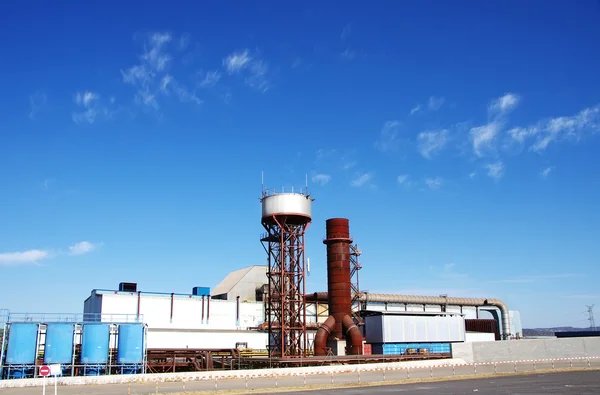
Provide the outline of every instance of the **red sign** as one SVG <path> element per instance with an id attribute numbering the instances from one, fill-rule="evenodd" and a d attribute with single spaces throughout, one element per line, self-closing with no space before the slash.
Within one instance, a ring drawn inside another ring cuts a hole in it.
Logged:
<path id="1" fill-rule="evenodd" d="M 39 375 L 43 377 L 45 377 L 49 375 L 51 371 L 50 367 L 45 365 L 39 368 Z"/>

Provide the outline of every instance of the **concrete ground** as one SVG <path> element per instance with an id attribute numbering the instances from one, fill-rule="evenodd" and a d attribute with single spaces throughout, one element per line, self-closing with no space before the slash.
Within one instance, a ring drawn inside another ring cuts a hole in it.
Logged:
<path id="1" fill-rule="evenodd" d="M 420 394 L 452 395 L 478 393 L 489 395 L 519 394 L 570 394 L 585 395 L 600 394 L 600 371 L 580 371 L 574 372 L 522 375 L 440 382 L 396 385 L 376 386 L 365 388 L 355 388 L 324 390 L 318 391 L 319 395 L 361 395 L 365 393 L 374 394 Z M 312 391 L 286 393 L 290 395 L 315 395 Z"/>
<path id="2" fill-rule="evenodd" d="M 522 393 L 536 394 L 555 393 L 571 393 L 575 394 L 600 393 L 600 360 L 595 360 L 589 366 L 587 361 L 562 361 L 539 363 L 499 364 L 429 368 L 420 368 L 384 371 L 361 372 L 298 376 L 275 377 L 248 379 L 225 379 L 214 381 L 200 381 L 90 385 L 57 386 L 57 395 L 135 395 L 184 393 L 190 395 L 194 392 L 234 392 L 271 393 L 281 390 L 321 389 L 318 393 L 327 392 L 336 393 L 341 390 L 331 389 L 340 386 L 363 386 L 355 389 L 343 388 L 344 395 L 357 394 L 361 392 L 376 393 L 393 392 L 403 392 L 405 388 L 420 389 L 427 389 L 426 393 L 446 394 L 465 393 L 465 386 L 473 382 L 473 375 L 485 375 L 486 379 L 476 379 L 486 390 L 481 393 L 499 394 Z M 0 395 L 39 395 L 43 392 L 41 387 L 0 388 Z M 594 370 L 576 371 L 527 376 L 518 373 L 552 370 L 590 369 Z M 378 383 L 392 382 L 407 381 L 419 380 L 421 384 L 404 384 L 400 386 L 379 386 Z M 437 382 L 432 381 L 456 378 L 459 376 L 466 376 L 459 382 L 455 381 Z M 55 393 L 50 379 L 46 391 L 47 395 Z M 499 391 L 503 388 L 512 388 L 512 392 L 487 392 L 495 389 Z M 509 377 L 492 377 L 495 373 L 511 375 Z M 506 381 L 508 387 L 494 386 L 498 383 Z M 581 385 L 591 385 L 594 380 L 596 388 Z M 441 392 L 441 390 L 454 390 L 458 392 Z M 470 393 L 479 388 L 473 387 Z M 528 388 L 531 392 L 523 392 Z M 590 388 L 594 391 L 586 392 Z"/>

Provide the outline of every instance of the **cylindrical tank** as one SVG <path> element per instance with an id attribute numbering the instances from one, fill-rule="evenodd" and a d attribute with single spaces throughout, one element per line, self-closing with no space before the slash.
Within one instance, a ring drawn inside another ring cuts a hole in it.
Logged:
<path id="1" fill-rule="evenodd" d="M 74 324 L 70 323 L 50 323 L 47 325 L 44 351 L 44 364 L 70 364 L 72 361 L 74 337 Z"/>
<path id="2" fill-rule="evenodd" d="M 109 348 L 110 332 L 110 324 L 84 324 L 83 327 L 81 354 L 81 362 L 84 364 L 106 364 L 108 361 Z"/>
<path id="3" fill-rule="evenodd" d="M 311 221 L 311 216 L 312 200 L 310 196 L 298 193 L 280 193 L 265 196 L 261 199 L 262 205 L 262 221 L 267 223 L 274 222 L 273 217 L 281 216 L 285 216 L 287 223 L 296 225 L 305 224 Z"/>
<path id="4" fill-rule="evenodd" d="M 143 360 L 144 351 L 143 347 L 144 343 L 144 326 L 139 324 L 119 324 L 118 339 L 118 343 L 117 360 L 119 364 L 141 364 Z"/>
<path id="5" fill-rule="evenodd" d="M 8 342 L 5 363 L 8 365 L 34 365 L 37 353 L 37 344 L 39 325 L 36 323 L 13 323 L 9 325 Z"/>
<path id="6" fill-rule="evenodd" d="M 327 247 L 328 305 L 330 314 L 335 318 L 335 325 L 330 336 L 340 339 L 344 339 L 342 321 L 344 316 L 352 314 L 351 278 L 350 259 L 350 245 L 352 241 L 349 230 L 349 220 L 345 218 L 334 218 L 326 220 L 326 238 L 323 242 Z"/>

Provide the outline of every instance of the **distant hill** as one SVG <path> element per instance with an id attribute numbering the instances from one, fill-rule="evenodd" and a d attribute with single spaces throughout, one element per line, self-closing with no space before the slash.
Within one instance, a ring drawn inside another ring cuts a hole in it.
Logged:
<path id="1" fill-rule="evenodd" d="M 554 327 L 550 328 L 523 328 L 523 334 L 525 337 L 544 336 L 554 336 L 556 332 L 573 332 L 588 331 L 591 329 L 589 328 L 564 327 Z"/>

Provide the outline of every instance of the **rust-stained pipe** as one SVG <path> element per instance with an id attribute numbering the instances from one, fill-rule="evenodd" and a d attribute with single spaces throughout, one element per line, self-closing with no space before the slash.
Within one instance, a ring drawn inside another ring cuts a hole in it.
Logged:
<path id="1" fill-rule="evenodd" d="M 461 314 L 463 306 L 471 306 L 475 307 L 488 306 L 496 307 L 500 309 L 503 332 L 505 338 L 510 335 L 510 323 L 509 310 L 505 303 L 498 299 L 472 298 L 450 297 L 421 296 L 415 295 L 389 294 L 371 293 L 361 293 L 358 299 L 362 302 L 397 303 L 412 304 L 449 305 L 461 306 Z M 313 294 L 305 296 L 307 301 L 323 301 L 327 300 L 327 292 L 316 292 Z"/>
<path id="2" fill-rule="evenodd" d="M 348 355 L 362 355 L 362 336 L 360 331 L 353 320 L 349 315 L 345 315 L 342 321 L 343 326 L 346 337 L 346 346 Z"/>
<path id="3" fill-rule="evenodd" d="M 205 305 L 205 297 L 206 296 L 202 295 L 202 300 L 201 317 L 201 323 L 204 323 Z"/>
<path id="4" fill-rule="evenodd" d="M 174 293 L 171 293 L 171 297 L 170 312 L 170 322 L 171 324 L 173 319 L 174 301 Z"/>
<path id="5" fill-rule="evenodd" d="M 350 245 L 352 242 L 349 231 L 349 220 L 345 218 L 331 218 L 326 221 L 326 239 L 322 241 L 327 247 L 328 304 L 329 312 L 335 319 L 335 325 L 331 334 L 332 337 L 342 339 L 344 334 L 342 322 L 345 315 L 352 313 L 351 271 L 350 264 Z"/>
<path id="6" fill-rule="evenodd" d="M 138 291 L 137 294 L 137 320 L 139 321 L 140 316 L 141 312 L 141 291 Z"/>
<path id="7" fill-rule="evenodd" d="M 209 323 L 210 307 L 210 295 L 207 295 L 207 306 L 206 321 L 207 325 Z"/>
<path id="8" fill-rule="evenodd" d="M 325 356 L 327 343 L 328 338 L 331 333 L 336 322 L 334 317 L 331 314 L 327 319 L 318 329 L 314 339 L 314 356 Z"/>

